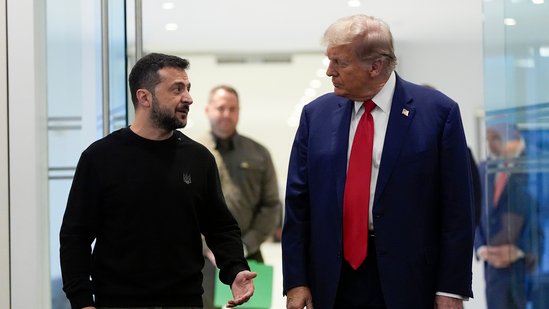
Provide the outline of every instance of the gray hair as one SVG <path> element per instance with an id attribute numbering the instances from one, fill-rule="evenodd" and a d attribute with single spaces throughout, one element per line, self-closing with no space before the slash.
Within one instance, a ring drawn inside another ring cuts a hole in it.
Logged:
<path id="1" fill-rule="evenodd" d="M 392 34 L 388 25 L 380 19 L 375 17 L 364 15 L 355 15 L 341 18 L 328 27 L 323 36 L 322 42 L 325 46 L 330 47 L 350 44 L 354 44 L 355 52 L 358 58 L 365 62 L 373 61 L 381 58 L 385 65 L 386 73 L 390 74 L 395 69 L 397 61 L 394 51 Z"/>

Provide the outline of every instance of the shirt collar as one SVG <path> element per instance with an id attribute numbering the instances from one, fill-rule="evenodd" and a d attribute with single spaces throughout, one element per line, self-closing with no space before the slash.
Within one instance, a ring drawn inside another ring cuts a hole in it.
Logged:
<path id="1" fill-rule="evenodd" d="M 233 150 L 238 139 L 238 135 L 235 131 L 235 134 L 227 139 L 221 139 L 216 136 L 215 136 L 212 131 L 212 133 L 211 133 L 214 139 L 216 145 L 216 149 L 219 150 Z"/>
<path id="2" fill-rule="evenodd" d="M 382 88 L 372 99 L 375 103 L 377 107 L 381 109 L 384 113 L 389 113 L 395 89 L 396 83 L 396 73 L 393 71 L 385 84 Z M 363 101 L 354 101 L 355 103 L 354 108 L 356 114 L 359 110 L 363 103 Z"/>

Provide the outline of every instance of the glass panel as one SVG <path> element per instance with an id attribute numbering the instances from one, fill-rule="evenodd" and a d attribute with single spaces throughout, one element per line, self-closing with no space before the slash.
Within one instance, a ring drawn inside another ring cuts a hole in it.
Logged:
<path id="1" fill-rule="evenodd" d="M 127 109 L 127 71 L 126 67 L 127 60 L 126 43 L 126 8 L 124 0 L 119 0 L 115 1 L 109 1 L 109 83 L 110 127 L 111 132 L 127 126 L 128 122 Z"/>
<path id="2" fill-rule="evenodd" d="M 477 245 L 485 245 L 490 249 L 485 257 L 486 298 L 489 308 L 508 308 L 513 301 L 515 308 L 547 308 L 549 303 L 549 127 L 549 77 L 546 73 L 549 68 L 549 35 L 546 24 L 549 19 L 549 4 L 542 1 L 511 0 L 507 1 L 484 1 L 485 22 L 484 29 L 485 70 L 486 144 L 486 162 L 481 167 L 484 192 L 481 225 L 476 238 Z"/>
<path id="3" fill-rule="evenodd" d="M 50 232 L 50 261 L 52 288 L 52 309 L 70 308 L 62 290 L 61 275 L 59 263 L 59 230 L 75 168 L 81 152 L 92 142 L 102 137 L 102 104 L 101 16 L 101 1 L 47 0 L 47 7 L 48 129 Z M 109 79 L 110 131 L 127 126 L 126 99 L 125 1 L 121 0 L 109 1 Z"/>

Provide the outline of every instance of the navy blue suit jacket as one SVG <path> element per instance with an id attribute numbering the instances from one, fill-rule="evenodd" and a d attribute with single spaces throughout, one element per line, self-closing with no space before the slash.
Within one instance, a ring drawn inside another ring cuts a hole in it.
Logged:
<path id="1" fill-rule="evenodd" d="M 432 308 L 436 291 L 458 294 L 467 297 L 471 297 L 471 270 L 473 237 L 472 216 L 472 190 L 467 148 L 458 105 L 442 93 L 404 81 L 398 75 L 384 145 L 373 206 L 373 219 L 380 277 L 387 308 Z M 282 240 L 283 258 L 284 291 L 299 286 L 308 286 L 311 290 L 315 309 L 333 308 L 339 281 L 342 258 L 342 220 L 343 198 L 346 174 L 349 128 L 353 101 L 330 93 L 320 97 L 304 107 L 291 152 L 286 192 L 286 209 Z M 403 109 L 409 112 L 404 116 Z"/>
<path id="2" fill-rule="evenodd" d="M 529 175 L 526 171 L 510 173 L 509 177 L 496 206 L 493 201 L 496 172 L 487 172 L 487 165 L 484 161 L 479 167 L 485 197 L 482 201 L 482 216 L 476 230 L 475 241 L 475 251 L 484 245 L 496 246 L 506 244 L 513 244 L 525 253 L 525 257 L 514 262 L 509 267 L 499 268 L 494 267 L 486 262 L 484 272 L 486 284 L 486 295 L 488 308 L 502 308 L 513 307 L 512 303 L 517 304 L 515 307 L 525 307 L 527 300 L 526 276 L 534 270 L 538 260 L 544 236 L 538 220 L 538 204 L 528 190 Z M 511 213 L 515 218 L 509 222 L 503 218 Z M 492 163 L 492 169 L 498 163 Z"/>

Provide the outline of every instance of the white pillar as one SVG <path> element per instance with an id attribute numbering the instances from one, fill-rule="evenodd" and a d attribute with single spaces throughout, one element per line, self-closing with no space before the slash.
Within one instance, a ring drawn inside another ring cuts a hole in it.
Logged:
<path id="1" fill-rule="evenodd" d="M 8 81 L 9 129 L 9 181 L 11 277 L 11 308 L 51 308 L 50 292 L 48 228 L 47 151 L 47 107 L 46 84 L 46 0 L 7 0 Z"/>

